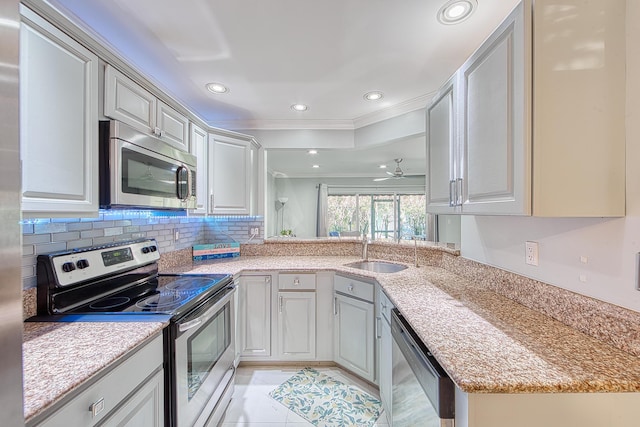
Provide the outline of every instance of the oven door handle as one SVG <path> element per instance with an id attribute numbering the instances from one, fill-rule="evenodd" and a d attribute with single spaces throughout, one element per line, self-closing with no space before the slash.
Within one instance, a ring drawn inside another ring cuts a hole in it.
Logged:
<path id="1" fill-rule="evenodd" d="M 235 292 L 236 286 L 231 283 L 225 290 L 223 295 L 220 300 L 215 303 L 212 307 L 207 310 L 202 314 L 194 319 L 183 322 L 178 324 L 178 332 L 184 332 L 194 328 L 204 323 L 217 313 L 219 309 L 227 303 L 232 297 L 234 292 Z"/>

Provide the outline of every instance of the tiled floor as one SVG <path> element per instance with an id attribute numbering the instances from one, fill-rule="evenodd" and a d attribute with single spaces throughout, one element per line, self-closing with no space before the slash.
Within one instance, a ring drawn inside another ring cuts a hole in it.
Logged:
<path id="1" fill-rule="evenodd" d="M 225 427 L 239 426 L 248 427 L 307 427 L 313 425 L 270 397 L 269 392 L 298 372 L 302 367 L 252 367 L 240 367 L 237 372 L 234 394 L 220 426 Z M 314 367 L 316 370 L 345 383 L 356 386 L 379 398 L 378 389 L 336 367 Z M 374 426 L 378 427 L 388 427 L 384 412 Z"/>

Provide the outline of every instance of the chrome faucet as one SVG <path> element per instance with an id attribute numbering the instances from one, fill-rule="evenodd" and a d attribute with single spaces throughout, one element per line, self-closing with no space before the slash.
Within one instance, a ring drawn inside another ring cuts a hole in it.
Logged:
<path id="1" fill-rule="evenodd" d="M 362 257 L 364 261 L 368 261 L 368 239 L 366 234 L 363 234 L 362 245 L 363 245 L 362 250 Z"/>
<path id="2" fill-rule="evenodd" d="M 411 237 L 414 241 L 414 263 L 415 267 L 418 267 L 418 263 L 417 248 L 417 240 L 418 240 L 416 236 Z"/>

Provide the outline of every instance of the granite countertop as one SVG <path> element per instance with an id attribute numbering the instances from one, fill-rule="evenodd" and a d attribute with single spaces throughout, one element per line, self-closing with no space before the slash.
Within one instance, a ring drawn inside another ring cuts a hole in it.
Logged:
<path id="1" fill-rule="evenodd" d="M 375 278 L 457 385 L 465 392 L 476 393 L 618 392 L 640 391 L 640 358 L 591 337 L 545 315 L 486 289 L 481 289 L 462 278 L 439 267 L 410 267 L 398 273 L 373 273 L 343 266 L 350 262 L 359 261 L 357 257 L 261 257 L 241 257 L 230 261 L 206 261 L 172 270 L 172 272 L 215 273 L 237 274 L 242 272 L 275 270 L 312 271 L 330 270 L 366 278 Z"/>
<path id="2" fill-rule="evenodd" d="M 167 323 L 161 322 L 61 322 L 57 323 L 47 322 L 24 322 L 23 340 L 23 371 L 24 411 L 25 421 L 28 421 L 62 399 L 79 386 L 113 364 L 148 339 L 160 333 Z"/>

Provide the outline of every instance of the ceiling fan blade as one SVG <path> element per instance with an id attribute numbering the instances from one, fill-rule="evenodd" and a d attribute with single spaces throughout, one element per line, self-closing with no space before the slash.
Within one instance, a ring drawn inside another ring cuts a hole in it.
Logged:
<path id="1" fill-rule="evenodd" d="M 391 172 L 387 171 L 386 172 L 387 174 L 393 177 L 394 175 L 395 177 L 395 174 Z"/>
<path id="2" fill-rule="evenodd" d="M 378 178 L 372 180 L 374 181 L 382 181 L 392 178 L 390 177 L 382 177 L 384 178 Z"/>

